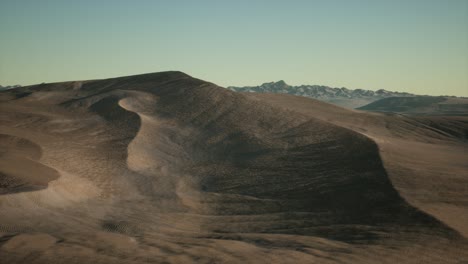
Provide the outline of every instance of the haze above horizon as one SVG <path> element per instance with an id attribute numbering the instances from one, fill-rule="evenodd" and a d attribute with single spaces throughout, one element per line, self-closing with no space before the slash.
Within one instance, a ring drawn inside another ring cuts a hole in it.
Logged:
<path id="1" fill-rule="evenodd" d="M 433 0 L 397 1 L 299 1 L 221 1 L 207 0 L 145 1 L 101 0 L 63 1 L 55 0 L 35 1 L 1 0 L 0 5 L 0 85 L 20 84 L 25 85 L 46 82 L 95 79 L 171 70 L 179 70 L 196 77 L 224 86 L 256 86 L 268 81 L 283 80 L 292 85 L 315 84 L 354 89 L 382 89 L 420 94 L 468 96 L 468 0 L 437 1 Z"/>

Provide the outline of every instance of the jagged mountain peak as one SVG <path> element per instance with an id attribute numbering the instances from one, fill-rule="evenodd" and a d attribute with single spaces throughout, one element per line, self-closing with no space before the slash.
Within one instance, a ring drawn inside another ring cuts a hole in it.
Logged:
<path id="1" fill-rule="evenodd" d="M 263 83 L 260 87 L 271 87 L 276 88 L 283 89 L 291 87 L 291 86 L 287 84 L 284 80 L 281 80 L 274 82 L 275 81 Z"/>

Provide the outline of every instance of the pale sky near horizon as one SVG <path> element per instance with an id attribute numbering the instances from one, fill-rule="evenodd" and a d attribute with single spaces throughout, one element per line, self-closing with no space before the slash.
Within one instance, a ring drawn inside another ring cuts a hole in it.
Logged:
<path id="1" fill-rule="evenodd" d="M 292 85 L 318 84 L 336 87 L 395 90 L 420 94 L 468 96 L 468 0 L 303 0 L 278 1 L 242 0 L 235 1 L 217 0 L 175 0 L 169 1 L 131 0 L 41 0 L 0 0 L 0 85 L 6 85 L 105 78 L 178 69 L 192 76 L 224 86 L 258 85 L 264 82 L 283 80 Z"/>

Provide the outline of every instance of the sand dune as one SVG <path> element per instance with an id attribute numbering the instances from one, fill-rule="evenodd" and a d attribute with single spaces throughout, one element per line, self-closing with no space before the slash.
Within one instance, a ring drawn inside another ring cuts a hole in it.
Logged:
<path id="1" fill-rule="evenodd" d="M 306 98 L 284 95 L 235 93 L 179 72 L 165 72 L 101 80 L 46 84 L 18 88 L 0 93 L 0 211 L 0 263 L 11 263 L 255 263 L 457 263 L 468 259 L 467 227 L 464 220 L 468 215 L 466 149 L 467 118 L 457 117 L 421 118 L 360 112 L 347 110 Z"/>

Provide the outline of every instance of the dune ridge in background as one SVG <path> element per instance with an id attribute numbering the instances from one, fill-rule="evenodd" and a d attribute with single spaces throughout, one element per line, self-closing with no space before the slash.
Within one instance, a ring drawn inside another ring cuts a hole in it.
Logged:
<path id="1" fill-rule="evenodd" d="M 410 117 L 347 110 L 310 99 L 287 95 L 236 93 L 179 72 L 165 72 L 100 80 L 44 84 L 0 92 L 0 153 L 2 160 L 0 171 L 0 262 L 7 263 L 259 263 L 458 263 L 468 259 L 467 226 L 468 186 L 466 158 L 468 122 L 467 117 Z"/>
<path id="2" fill-rule="evenodd" d="M 378 100 L 357 109 L 363 110 L 384 112 L 405 113 L 416 115 L 440 115 L 447 116 L 451 115 L 460 116 L 466 116 L 468 113 L 468 98 L 459 97 L 429 96 L 415 96 L 411 97 L 391 97 Z"/>

